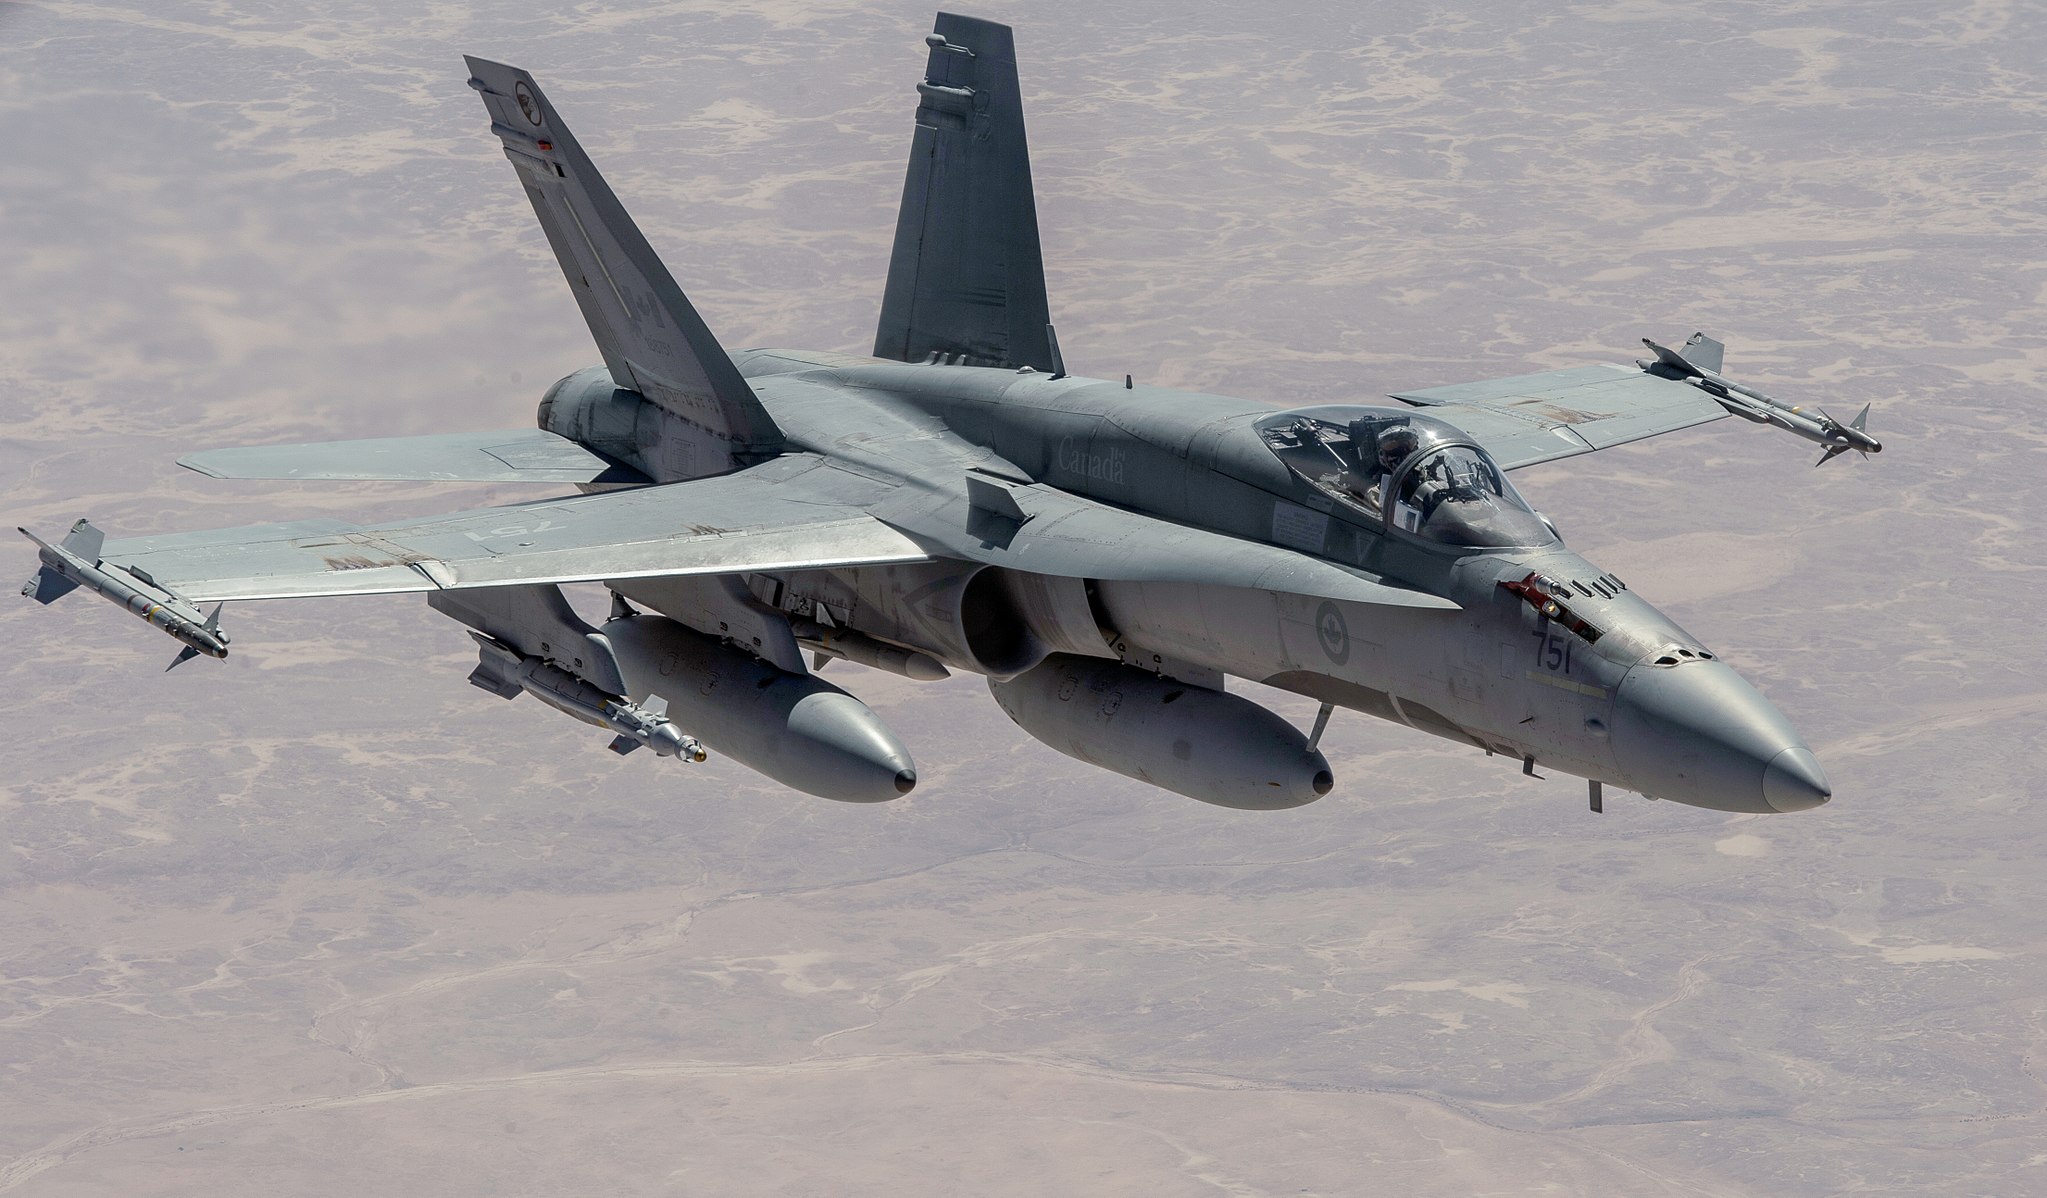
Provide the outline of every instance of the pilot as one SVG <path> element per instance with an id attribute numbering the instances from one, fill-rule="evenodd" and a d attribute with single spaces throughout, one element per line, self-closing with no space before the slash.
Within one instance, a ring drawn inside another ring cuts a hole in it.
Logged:
<path id="1" fill-rule="evenodd" d="M 1387 488 L 1400 467 L 1416 452 L 1419 442 L 1414 429 L 1404 426 L 1396 426 L 1381 433 L 1377 442 L 1376 460 L 1372 467 L 1374 478 L 1372 508 L 1378 509 Z M 1403 488 L 1411 492 L 1416 477 L 1411 474 Z"/>
<path id="2" fill-rule="evenodd" d="M 1383 431 L 1374 439 L 1365 422 L 1359 421 L 1352 424 L 1352 445 L 1360 447 L 1358 468 L 1344 471 L 1341 484 L 1367 508 L 1375 512 L 1380 509 L 1380 494 L 1384 483 L 1418 447 L 1418 439 L 1413 429 L 1406 426 L 1394 426 Z M 1365 458 L 1362 445 L 1373 444 L 1376 452 L 1372 458 Z"/>
<path id="3" fill-rule="evenodd" d="M 1386 430 L 1379 436 L 1377 446 L 1377 467 L 1374 474 L 1387 475 L 1394 473 L 1405 460 L 1414 453 L 1418 446 L 1418 439 L 1414 429 L 1404 426 L 1396 426 Z"/>

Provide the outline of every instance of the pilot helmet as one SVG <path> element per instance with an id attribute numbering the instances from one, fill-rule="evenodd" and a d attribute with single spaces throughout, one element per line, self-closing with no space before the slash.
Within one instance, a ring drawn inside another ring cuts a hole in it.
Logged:
<path id="1" fill-rule="evenodd" d="M 1390 473 L 1398 468 L 1419 447 L 1419 440 L 1413 428 L 1403 425 L 1389 428 L 1379 434 L 1377 442 L 1377 455 L 1380 468 Z"/>

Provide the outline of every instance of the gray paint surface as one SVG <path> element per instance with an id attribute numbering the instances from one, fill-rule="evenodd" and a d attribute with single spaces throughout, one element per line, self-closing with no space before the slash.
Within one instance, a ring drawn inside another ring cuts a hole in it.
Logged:
<path id="1" fill-rule="evenodd" d="M 610 483 L 644 483 L 652 480 L 574 441 L 538 428 L 314 443 L 303 445 L 233 447 L 183 455 L 178 464 L 210 477 L 238 479 Z"/>
<path id="2" fill-rule="evenodd" d="M 993 21 L 941 12 L 933 25 L 924 76 L 917 84 L 918 103 L 893 248 L 874 343 L 875 356 L 915 362 L 932 355 L 988 366 L 1055 368 L 1049 310 L 1012 29 Z"/>
<path id="3" fill-rule="evenodd" d="M 2022 12 L 1744 5 L 1709 13 L 1466 14 L 1300 9 L 1277 37 L 1268 16 L 1064 9 L 1026 23 L 1034 123 L 1068 358 L 1098 372 L 1298 404 L 1571 364 L 1677 329 L 1715 329 L 1783 395 L 1802 385 L 1873 394 L 1898 436 L 1883 467 L 1787 472 L 1772 438 L 1730 425 L 1518 479 L 1582 548 L 1798 703 L 1852 805 L 1771 824 L 1656 808 L 1591 822 L 1574 787 L 1509 779 L 1442 744 L 1339 722 L 1325 743 L 1335 765 L 1385 788 L 1255 825 L 1014 748 L 970 678 L 957 694 L 860 681 L 919 751 L 1000 776 L 873 812 L 834 809 L 728 774 L 714 798 L 559 749 L 557 717 L 538 712 L 519 738 L 460 681 L 474 653 L 452 625 L 422 626 L 416 600 L 268 609 L 236 643 L 273 667 L 195 685 L 199 662 L 156 684 L 135 674 L 135 629 L 99 610 L 0 608 L 17 646 L 63 633 L 72 651 L 12 658 L 7 941 L 10 1183 L 25 1193 L 160 1184 L 167 1167 L 229 1192 L 266 1167 L 356 1190 L 444 1171 L 445 1186 L 650 1189 L 678 1170 L 765 1187 L 833 1176 L 908 1189 L 942 1169 L 996 1191 L 1051 1177 L 1153 1193 L 1238 1185 L 1345 1192 L 1365 1160 L 1412 1189 L 1603 1187 L 1638 1192 L 2035 1191 L 2038 1093 L 2024 1066 L 2039 986 L 2035 630 L 2034 297 L 2038 136 L 2023 81 L 2041 46 Z M 456 43 L 617 82 L 655 53 L 686 63 L 671 107 L 619 85 L 610 130 L 636 129 L 635 210 L 731 344 L 865 344 L 897 188 L 903 48 L 926 14 L 745 9 L 705 23 L 620 16 L 587 27 L 375 12 L 324 27 L 87 9 L 12 14 L 9 64 L 25 107 L 9 284 L 8 485 L 23 524 L 60 529 L 96 477 L 109 526 L 130 532 L 267 519 L 276 495 L 181 478 L 169 460 L 194 445 L 511 426 L 540 382 L 588 361 L 587 339 L 519 211 L 473 202 L 505 181 L 439 91 Z M 439 496 L 401 486 L 298 496 L 296 509 L 352 519 L 427 509 Z M 105 737 L 74 652 L 156 704 Z M 762 91 L 761 65 L 811 63 L 826 36 L 846 74 Z M 284 735 L 271 718 L 319 692 L 316 726 Z M 522 785 L 469 784 L 484 744 Z M 516 329 L 535 364 L 479 371 Z M 366 656 L 323 653 L 339 621 L 363 630 Z M 120 250 L 120 288 L 79 268 Z M 1700 528 L 1700 476 L 1721 510 Z M 1669 478 L 1680 443 L 1699 474 Z"/>
<path id="4" fill-rule="evenodd" d="M 1431 415 L 1372 405 L 1325 405 L 1263 415 L 1244 400 L 1051 374 L 990 355 L 934 353 L 910 366 L 783 349 L 732 360 L 712 336 L 529 72 L 466 55 L 470 75 L 606 364 L 564 376 L 543 395 L 535 419 L 597 455 L 608 450 L 657 486 L 286 538 L 275 527 L 107 542 L 93 560 L 38 540 L 41 570 L 22 590 L 47 605 L 58 577 L 142 613 L 181 612 L 165 631 L 222 660 L 226 641 L 192 622 L 202 601 L 540 586 L 532 611 L 564 606 L 560 583 L 726 576 L 715 590 L 687 588 L 653 604 L 678 645 L 726 641 L 801 681 L 794 622 L 842 627 L 1004 682 L 1038 669 L 1048 680 L 994 691 L 1026 732 L 1081 759 L 1192 797 L 1246 810 L 1296 806 L 1332 789 L 1326 762 L 1297 738 L 1197 736 L 1224 765 L 1196 768 L 1188 740 L 1144 741 L 1137 719 L 1113 719 L 1118 696 L 1173 690 L 1120 669 L 1052 659 L 1062 645 L 1197 688 L 1307 676 L 1306 693 L 1374 695 L 1366 702 L 1335 701 L 1508 759 L 1585 776 L 1596 813 L 1604 784 L 1720 811 L 1785 814 L 1825 804 L 1833 791 L 1817 758 L 1782 713 L 1673 622 L 1571 551 L 1503 478 L 1504 469 L 1690 427 L 1740 393 L 1775 411 L 1776 403 L 1645 339 L 1658 363 L 1598 379 L 1576 371 L 1408 397 Z M 903 221 L 948 234 L 898 243 L 890 284 L 939 266 L 980 281 L 934 302 L 1039 324 L 1042 303 L 995 283 L 1034 263 L 982 262 L 993 233 L 975 213 L 1023 188 L 1021 116 L 1006 28 L 939 16 L 928 68 L 924 96 L 967 124 L 953 132 L 997 158 L 996 169 L 931 168 L 913 147 Z M 509 695 L 499 665 L 533 681 L 522 689 L 586 722 L 609 728 L 605 705 L 637 702 L 604 678 L 561 679 L 572 657 L 535 659 L 486 640 L 485 689 Z M 320 468 L 356 454 L 366 475 L 390 472 L 388 443 L 224 452 L 261 462 L 304 457 Z M 1552 437 L 1547 453 L 1507 435 L 1503 462 L 1487 457 L 1487 439 L 1444 416 L 1527 420 Z M 863 572 L 912 562 L 938 568 L 930 587 L 882 597 Z M 1272 632 L 1302 600 L 1317 600 L 1315 650 L 1272 644 Z M 1085 704 L 1024 702 L 1021 696 L 1071 688 L 1083 673 L 1112 716 L 1098 727 Z M 908 794 L 916 777 L 893 747 L 870 762 L 885 794 Z M 819 572 L 870 598 L 835 610 L 800 591 Z M 1073 617 L 1042 620 L 1017 596 L 1065 591 Z M 1257 706 L 1199 695 L 1160 718 Z M 908 636 L 906 605 L 936 610 L 936 634 Z M 507 456 L 482 453 L 478 480 L 501 478 Z M 1350 627 L 1384 647 L 1354 655 Z M 743 374 L 758 358 L 767 368 L 758 391 Z M 733 671 L 706 665 L 705 694 Z M 1019 211 L 1017 233 L 1035 241 L 1035 219 Z M 923 319 L 884 303 L 883 322 Z M 1416 608 L 1461 617 L 1407 620 Z M 556 631 L 550 616 L 527 639 Z"/>

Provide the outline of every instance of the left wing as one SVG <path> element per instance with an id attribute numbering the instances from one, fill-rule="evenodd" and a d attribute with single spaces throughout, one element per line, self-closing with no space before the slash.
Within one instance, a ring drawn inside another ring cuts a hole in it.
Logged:
<path id="1" fill-rule="evenodd" d="M 1605 364 L 1393 394 L 1392 398 L 1421 407 L 1468 432 L 1506 470 L 1566 458 L 1711 422 L 1730 414 L 1724 405 L 1700 388 L 1633 367 Z"/>
<path id="2" fill-rule="evenodd" d="M 864 513 L 889 485 L 828 467 L 820 457 L 787 455 L 747 470 L 705 479 L 365 526 L 322 520 L 105 541 L 96 562 L 185 603 L 396 592 L 923 561 L 928 555 L 915 541 Z"/>

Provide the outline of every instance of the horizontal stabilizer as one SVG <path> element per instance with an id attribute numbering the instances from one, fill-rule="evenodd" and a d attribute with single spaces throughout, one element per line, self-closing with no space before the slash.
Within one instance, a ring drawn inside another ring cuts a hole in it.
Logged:
<path id="1" fill-rule="evenodd" d="M 178 459 L 181 466 L 215 478 L 314 481 L 392 480 L 397 481 L 516 482 L 631 485 L 651 482 L 645 475 L 559 435 L 539 429 L 519 429 L 284 445 L 223 448 L 194 453 Z"/>

